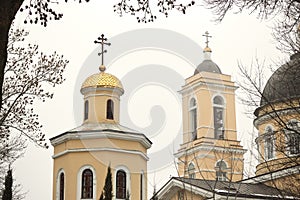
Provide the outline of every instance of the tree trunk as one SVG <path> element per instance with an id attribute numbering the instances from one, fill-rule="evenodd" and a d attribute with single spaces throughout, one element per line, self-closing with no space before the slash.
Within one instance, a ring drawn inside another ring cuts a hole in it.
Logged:
<path id="1" fill-rule="evenodd" d="M 6 64 L 7 58 L 7 50 L 8 38 L 10 27 L 15 16 L 17 12 L 21 6 L 23 2 L 23 0 L 6 0 L 4 1 L 0 1 L 0 14 L 1 12 L 0 19 L 0 111 L 2 107 L 2 89 L 4 78 L 4 72 Z"/>

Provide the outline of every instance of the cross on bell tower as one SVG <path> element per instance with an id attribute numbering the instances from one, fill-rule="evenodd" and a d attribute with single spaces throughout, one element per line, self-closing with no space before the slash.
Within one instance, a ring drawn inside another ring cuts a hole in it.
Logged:
<path id="1" fill-rule="evenodd" d="M 97 38 L 98 39 L 93 42 L 96 44 L 101 44 L 101 52 L 98 53 L 99 56 L 102 56 L 102 62 L 100 68 L 99 68 L 101 72 L 104 72 L 106 68 L 105 69 L 104 62 L 104 53 L 107 53 L 107 51 L 108 50 L 104 49 L 104 45 L 110 46 L 112 44 L 105 41 L 107 41 L 107 38 L 104 37 L 104 34 L 101 34 L 101 36 Z"/>

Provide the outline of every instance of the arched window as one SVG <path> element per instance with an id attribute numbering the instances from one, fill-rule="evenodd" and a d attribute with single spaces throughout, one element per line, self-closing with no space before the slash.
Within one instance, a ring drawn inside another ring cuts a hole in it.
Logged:
<path id="1" fill-rule="evenodd" d="M 195 178 L 195 167 L 193 163 L 190 163 L 188 166 L 188 174 L 189 178 Z"/>
<path id="2" fill-rule="evenodd" d="M 122 170 L 118 170 L 116 176 L 116 198 L 118 198 L 122 199 L 126 198 L 126 172 Z"/>
<path id="3" fill-rule="evenodd" d="M 85 199 L 92 198 L 93 198 L 93 173 L 90 169 L 86 169 L 82 172 L 81 193 L 81 198 Z"/>
<path id="4" fill-rule="evenodd" d="M 192 98 L 190 101 L 189 109 L 190 115 L 190 122 L 191 136 L 191 140 L 196 140 L 197 138 L 197 107 L 195 98 Z"/>
<path id="5" fill-rule="evenodd" d="M 215 96 L 213 100 L 213 107 L 214 125 L 214 135 L 216 139 L 224 139 L 224 101 L 222 97 L 218 96 Z"/>
<path id="6" fill-rule="evenodd" d="M 59 176 L 59 200 L 64 200 L 64 196 L 65 182 L 64 174 L 62 171 Z"/>
<path id="7" fill-rule="evenodd" d="M 267 126 L 265 130 L 264 145 L 264 150 L 265 160 L 268 160 L 274 158 L 274 139 L 273 130 L 271 126 Z"/>
<path id="8" fill-rule="evenodd" d="M 107 102 L 107 109 L 106 118 L 108 119 L 112 119 L 113 121 L 114 117 L 113 115 L 114 111 L 114 103 L 110 98 Z"/>
<path id="9" fill-rule="evenodd" d="M 216 165 L 216 180 L 221 181 L 226 181 L 227 177 L 226 179 L 226 173 L 227 167 L 226 163 L 222 160 L 221 160 L 217 162 Z"/>
<path id="10" fill-rule="evenodd" d="M 89 107 L 89 103 L 87 99 L 84 104 L 84 120 L 87 120 L 88 118 Z"/>
<path id="11" fill-rule="evenodd" d="M 296 120 L 291 120 L 288 122 L 287 129 L 288 127 L 287 134 L 287 145 L 288 153 L 291 155 L 295 155 L 300 154 L 300 122 Z"/>

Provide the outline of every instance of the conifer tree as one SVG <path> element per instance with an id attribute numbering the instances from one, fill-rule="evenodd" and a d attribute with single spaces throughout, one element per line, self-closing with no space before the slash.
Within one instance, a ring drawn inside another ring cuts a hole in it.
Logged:
<path id="1" fill-rule="evenodd" d="M 12 171 L 10 168 L 7 172 L 7 174 L 5 178 L 5 188 L 3 193 L 2 200 L 12 200 L 12 186 L 13 184 Z"/>
<path id="2" fill-rule="evenodd" d="M 105 184 L 99 200 L 112 200 L 113 195 L 112 192 L 112 179 L 111 168 L 112 167 L 108 166 L 107 175 L 106 174 Z"/>

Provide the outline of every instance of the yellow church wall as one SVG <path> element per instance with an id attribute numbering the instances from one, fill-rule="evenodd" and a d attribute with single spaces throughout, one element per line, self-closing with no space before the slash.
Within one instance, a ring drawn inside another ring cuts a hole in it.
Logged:
<path id="1" fill-rule="evenodd" d="M 119 122 L 119 118 L 120 102 L 119 96 L 115 94 L 110 91 L 101 91 L 101 93 L 97 92 L 97 93 L 92 95 L 88 93 L 85 96 L 84 101 L 88 100 L 89 104 L 89 108 L 88 119 L 83 122 L 88 123 L 108 122 Z M 114 104 L 114 120 L 106 119 L 107 101 L 109 99 L 113 100 Z"/>
<path id="2" fill-rule="evenodd" d="M 292 174 L 289 176 L 287 176 L 275 179 L 265 182 L 263 183 L 269 186 L 274 187 L 287 192 L 293 194 L 299 195 L 300 193 L 300 175 L 299 173 L 297 174 Z"/>
<path id="3" fill-rule="evenodd" d="M 147 150 L 141 143 L 133 141 L 124 140 L 108 138 L 96 138 L 94 139 L 71 140 L 68 140 L 62 143 L 55 146 L 54 150 L 54 154 L 56 154 L 60 153 L 69 149 L 73 149 L 94 148 L 98 148 L 100 143 L 102 148 L 104 147 L 117 148 L 128 150 L 134 149 L 135 151 L 139 151 L 145 154 L 146 154 Z"/>
<path id="4" fill-rule="evenodd" d="M 190 90 L 183 92 L 182 102 L 183 116 L 183 126 L 184 142 L 188 142 L 190 140 L 191 130 L 190 123 L 191 117 L 189 113 L 190 110 L 189 105 L 191 98 L 195 98 L 197 103 L 197 114 L 198 112 L 197 121 L 197 137 L 209 137 L 213 138 L 214 136 L 213 106 L 213 103 L 212 103 L 214 96 L 219 95 L 223 97 L 225 102 L 224 112 L 224 116 L 225 138 L 232 140 L 237 140 L 236 132 L 235 97 L 234 88 L 225 88 L 223 92 L 223 90 L 219 90 L 217 91 L 208 87 L 205 85 L 201 85 Z M 196 77 L 191 77 L 193 81 Z M 190 88 L 193 86 L 184 86 Z M 229 83 L 233 84 L 232 82 Z"/>
<path id="5" fill-rule="evenodd" d="M 300 121 L 299 113 L 287 112 L 279 112 L 287 107 L 287 103 L 278 103 L 271 106 L 266 106 L 260 109 L 258 113 L 258 117 L 255 119 L 254 123 L 258 131 L 258 136 L 256 140 L 259 148 L 259 163 L 256 168 L 256 175 L 259 175 L 267 173 L 291 166 L 299 163 L 299 159 L 297 157 L 290 155 L 287 150 L 287 141 L 286 134 L 284 130 L 290 120 L 295 119 Z M 274 141 L 274 158 L 267 160 L 265 157 L 265 137 L 269 135 L 265 133 L 268 126 L 272 127 L 274 133 L 273 137 Z M 271 112 L 275 110 L 277 115 L 272 116 L 266 112 Z M 300 103 L 293 102 L 289 102 L 290 105 L 297 105 Z M 294 107 L 289 110 L 293 111 Z"/>
<path id="6" fill-rule="evenodd" d="M 228 169 L 226 170 L 227 174 L 227 178 L 231 181 L 240 181 L 243 177 L 243 155 L 241 154 L 226 153 L 222 152 L 210 151 L 203 151 L 199 151 L 196 153 L 188 155 L 184 155 L 178 159 L 178 167 L 179 175 L 182 176 L 188 177 L 188 173 L 187 168 L 190 162 L 194 163 L 195 168 L 195 172 L 196 177 L 195 178 L 211 180 L 216 180 L 216 166 L 216 162 L 221 160 L 225 161 Z M 183 162 L 186 161 L 186 163 Z"/>
<path id="7" fill-rule="evenodd" d="M 77 182 L 78 182 L 77 178 L 80 168 L 86 165 L 88 166 L 92 166 L 95 171 L 96 175 L 96 199 L 98 199 L 100 195 L 103 188 L 106 175 L 107 171 L 107 167 L 110 163 L 112 170 L 112 179 L 114 187 L 115 188 L 115 170 L 121 167 L 126 167 L 130 172 L 130 176 L 127 177 L 130 179 L 130 185 L 129 189 L 130 193 L 132 199 L 139 199 L 140 191 L 140 174 L 143 172 L 147 172 L 147 165 L 146 161 L 142 157 L 138 155 L 134 155 L 126 153 L 114 152 L 102 151 L 100 152 L 83 152 L 69 153 L 59 157 L 55 159 L 54 164 L 54 171 L 53 181 L 54 185 L 53 192 L 53 200 L 55 200 L 57 190 L 56 192 L 57 175 L 59 170 L 63 169 L 65 173 L 66 180 L 65 191 L 66 199 L 76 199 L 78 189 Z M 146 184 L 147 176 L 148 175 L 144 175 L 144 184 Z M 147 192 L 145 186 L 144 190 L 145 200 Z M 114 193 L 115 195 L 115 189 L 114 189 Z M 120 166 L 120 162 L 122 165 Z"/>

